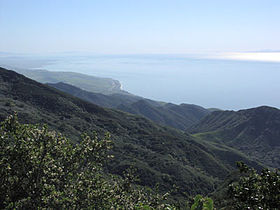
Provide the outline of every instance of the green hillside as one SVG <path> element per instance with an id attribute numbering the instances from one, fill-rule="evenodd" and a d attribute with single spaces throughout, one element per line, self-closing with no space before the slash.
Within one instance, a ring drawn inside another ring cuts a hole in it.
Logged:
<path id="1" fill-rule="evenodd" d="M 121 105 L 122 104 L 130 104 L 142 99 L 141 97 L 135 96 L 131 94 L 120 94 L 116 93 L 108 95 L 102 94 L 100 93 L 87 91 L 75 86 L 67 84 L 67 83 L 60 82 L 58 83 L 46 83 L 48 86 L 53 87 L 61 91 L 84 100 L 106 108 L 115 108 Z"/>
<path id="2" fill-rule="evenodd" d="M 74 85 L 88 91 L 99 93 L 108 94 L 118 93 L 125 94 L 129 94 L 126 92 L 121 90 L 121 85 L 119 81 L 108 78 L 104 78 L 92 76 L 87 75 L 73 72 L 55 72 L 44 70 L 32 70 L 18 69 L 19 68 L 15 69 L 15 71 L 26 76 L 27 77 L 42 83 L 54 83 L 63 82 Z"/>
<path id="3" fill-rule="evenodd" d="M 177 105 L 169 103 L 164 104 L 160 106 L 155 106 L 151 105 L 148 101 L 144 100 L 140 100 L 134 103 L 126 105 L 121 105 L 117 108 L 124 111 L 134 114 L 142 115 L 155 122 L 163 125 L 167 125 L 179 129 L 184 130 L 196 123 L 201 119 L 210 113 L 208 110 L 196 105 L 186 104 Z"/>
<path id="4" fill-rule="evenodd" d="M 205 118 L 200 122 L 188 130 L 195 136 L 210 142 L 222 143 L 234 148 L 265 164 L 272 167 L 280 167 L 280 110 L 272 107 L 263 106 L 251 109 L 236 111 L 214 112 Z"/>
<path id="5" fill-rule="evenodd" d="M 106 95 L 85 91 L 81 89 L 74 86 L 63 83 L 57 83 L 55 84 L 48 84 L 48 85 L 67 93 L 100 106 L 109 108 L 113 108 L 134 114 L 140 115 L 145 117 L 159 124 L 160 124 L 184 130 L 192 125 L 196 123 L 211 112 L 206 109 L 196 105 L 189 104 L 185 104 L 177 105 L 169 103 L 162 103 L 132 95 L 116 94 Z"/>

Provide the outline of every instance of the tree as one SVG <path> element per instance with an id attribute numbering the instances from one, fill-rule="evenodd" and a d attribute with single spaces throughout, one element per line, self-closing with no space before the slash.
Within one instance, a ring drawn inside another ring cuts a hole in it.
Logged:
<path id="1" fill-rule="evenodd" d="M 101 140 L 95 136 L 83 135 L 80 144 L 74 144 L 68 139 L 56 132 L 50 130 L 45 126 L 41 127 L 37 125 L 24 125 L 19 123 L 16 115 L 8 117 L 0 126 L 0 209 L 5 208 L 12 209 L 16 208 L 32 209 L 43 208 L 66 209 L 79 209 L 83 208 L 96 209 L 109 209 L 112 207 L 119 209 L 126 209 L 139 208 L 143 209 L 166 208 L 171 208 L 170 206 L 162 203 L 162 196 L 152 194 L 144 189 L 132 184 L 129 173 L 124 179 L 104 172 L 102 168 L 105 161 L 112 157 L 108 154 L 108 150 L 113 146 L 108 133 Z"/>
<path id="2" fill-rule="evenodd" d="M 237 183 L 234 183 L 229 186 L 228 191 L 229 195 L 233 198 L 233 206 L 237 209 L 279 209 L 280 205 L 280 176 L 278 168 L 275 170 L 263 169 L 259 175 L 254 169 L 250 168 L 243 163 L 239 161 L 237 164 L 241 174 L 242 175 Z"/>
<path id="3" fill-rule="evenodd" d="M 191 210 L 213 210 L 214 208 L 213 204 L 213 200 L 211 198 L 205 197 L 205 198 L 200 195 L 196 195 L 195 199 L 194 197 L 194 202 L 192 206 L 191 205 Z"/>

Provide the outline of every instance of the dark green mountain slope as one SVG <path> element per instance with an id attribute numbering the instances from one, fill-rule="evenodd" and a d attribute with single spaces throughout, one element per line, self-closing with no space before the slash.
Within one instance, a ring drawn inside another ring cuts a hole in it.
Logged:
<path id="1" fill-rule="evenodd" d="M 111 108 L 115 108 L 127 112 L 143 116 L 155 122 L 160 124 L 165 125 L 184 130 L 188 127 L 196 123 L 205 116 L 210 113 L 210 111 L 201 107 L 196 105 L 186 104 L 177 105 L 169 103 L 162 103 L 155 101 L 139 97 L 132 95 L 114 94 L 110 95 L 106 95 L 85 91 L 79 88 L 63 83 L 58 83 L 54 84 L 47 84 L 62 91 L 82 99 L 104 107 Z"/>
<path id="2" fill-rule="evenodd" d="M 105 95 L 100 93 L 86 91 L 72 85 L 71 85 L 61 82 L 57 83 L 47 83 L 47 85 L 55 88 L 69 94 L 97 105 L 108 108 L 115 108 L 122 104 L 128 104 L 133 103 L 143 98 L 136 96 L 132 95 L 118 94 L 117 93 L 109 95 Z"/>
<path id="3" fill-rule="evenodd" d="M 111 133 L 114 144 L 113 154 L 116 156 L 110 164 L 109 169 L 113 172 L 121 174 L 124 169 L 132 165 L 138 169 L 138 173 L 141 180 L 140 184 L 148 186 L 153 186 L 158 182 L 161 190 L 171 190 L 174 184 L 179 187 L 177 197 L 185 192 L 192 195 L 199 193 L 206 193 L 212 191 L 217 185 L 235 166 L 235 161 L 242 160 L 250 165 L 258 167 L 257 163 L 249 160 L 243 155 L 230 148 L 224 147 L 216 147 L 206 142 L 199 142 L 194 138 L 184 133 L 177 130 L 159 126 L 144 118 L 119 111 L 105 109 L 93 104 L 74 97 L 47 86 L 34 81 L 14 72 L 0 68 L 0 119 L 4 119 L 7 115 L 17 111 L 21 121 L 27 123 L 45 123 L 74 140 L 76 140 L 79 133 L 95 131 L 100 135 L 108 131 Z"/>
<path id="4" fill-rule="evenodd" d="M 202 139 L 214 142 L 220 142 L 237 149 L 250 156 L 272 167 L 280 167 L 280 110 L 272 107 L 263 106 L 257 108 L 242 110 L 236 112 L 232 111 L 214 112 L 205 118 L 199 123 L 192 127 L 190 131 Z"/>
<path id="5" fill-rule="evenodd" d="M 145 100 L 140 100 L 134 103 L 126 105 L 121 105 L 116 108 L 130 113 L 144 116 L 152 120 L 157 123 L 170 126 L 176 128 L 184 130 L 192 125 L 196 123 L 211 112 L 203 108 L 196 105 L 192 105 L 186 104 L 177 105 L 169 103 L 159 106 L 154 106 Z"/>

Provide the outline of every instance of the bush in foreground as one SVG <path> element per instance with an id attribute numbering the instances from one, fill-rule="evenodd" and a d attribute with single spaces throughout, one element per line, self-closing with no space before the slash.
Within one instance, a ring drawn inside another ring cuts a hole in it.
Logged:
<path id="1" fill-rule="evenodd" d="M 71 141 L 60 134 L 50 130 L 45 126 L 41 127 L 36 125 L 23 125 L 18 122 L 16 115 L 9 117 L 1 123 L 0 134 L 0 209 L 38 209 L 42 208 L 55 209 L 176 209 L 175 207 L 164 203 L 165 197 L 154 193 L 142 187 L 132 184 L 133 176 L 128 172 L 124 178 L 117 177 L 103 171 L 103 165 L 110 157 L 108 152 L 112 146 L 109 133 L 99 140 L 96 136 L 83 135 L 79 144 L 73 144 Z M 265 168 L 260 175 L 254 170 L 242 163 L 238 163 L 239 170 L 244 175 L 240 177 L 239 181 L 229 186 L 228 193 L 231 199 L 227 208 L 234 209 L 278 209 L 280 205 L 280 176 L 279 171 L 272 171 Z M 212 199 L 197 195 L 191 208 L 193 210 L 210 210 L 214 209 Z"/>
<path id="2" fill-rule="evenodd" d="M 280 205 L 280 177 L 279 170 L 274 170 L 264 169 L 259 175 L 254 169 L 250 168 L 243 163 L 239 161 L 237 164 L 241 174 L 239 181 L 230 185 L 228 189 L 229 194 L 233 200 L 232 202 L 235 209 L 268 209 L 270 210 L 275 209 L 279 209 Z"/>
<path id="3" fill-rule="evenodd" d="M 153 194 L 131 183 L 131 179 L 129 174 L 123 179 L 106 173 L 102 170 L 104 162 L 110 158 L 108 152 L 112 144 L 108 135 L 101 139 L 84 135 L 79 144 L 74 144 L 68 139 L 64 137 L 60 134 L 49 130 L 46 126 L 41 127 L 34 125 L 24 125 L 19 123 L 16 116 L 10 116 L 1 124 L 0 135 L 0 208 L 16 209 L 20 208 L 29 209 L 46 208 L 63 209 L 109 209 L 113 207 L 115 209 L 148 209 L 163 208 L 172 209 L 168 204 L 162 204 L 163 197 L 158 195 Z"/>

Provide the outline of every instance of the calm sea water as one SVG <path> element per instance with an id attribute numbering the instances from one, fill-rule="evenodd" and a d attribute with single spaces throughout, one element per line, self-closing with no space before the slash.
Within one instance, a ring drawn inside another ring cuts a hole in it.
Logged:
<path id="1" fill-rule="evenodd" d="M 190 103 L 200 105 L 208 108 L 213 107 L 224 109 L 238 109 L 254 107 L 262 105 L 267 105 L 280 108 L 280 63 L 226 60 L 204 59 L 195 58 L 191 56 L 159 55 L 144 55 L 96 56 L 74 56 L 66 55 L 68 56 L 49 57 L 50 62 L 45 62 L 40 68 L 52 71 L 69 71 L 82 73 L 96 76 L 113 78 L 119 80 L 122 84 L 123 89 L 137 95 L 152 99 L 169 102 L 177 103 Z"/>

